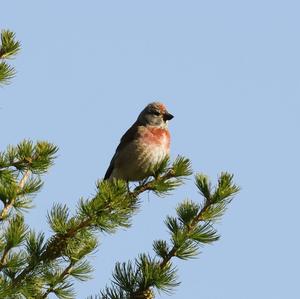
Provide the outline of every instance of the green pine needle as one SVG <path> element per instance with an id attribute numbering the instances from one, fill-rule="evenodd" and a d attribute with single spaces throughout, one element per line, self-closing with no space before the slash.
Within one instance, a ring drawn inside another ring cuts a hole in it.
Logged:
<path id="1" fill-rule="evenodd" d="M 168 253 L 170 250 L 170 249 L 166 241 L 164 240 L 158 240 L 153 242 L 153 249 L 156 254 L 163 259 L 167 257 Z"/>
<path id="2" fill-rule="evenodd" d="M 93 268 L 89 262 L 85 260 L 79 262 L 75 265 L 74 265 L 70 271 L 70 275 L 76 279 L 81 280 L 79 281 L 84 281 L 88 280 L 92 278 L 91 274 L 93 270 Z"/>
<path id="3" fill-rule="evenodd" d="M 10 269 L 8 270 L 12 273 L 16 273 L 22 268 L 23 268 L 26 263 L 26 256 L 25 252 L 22 251 L 18 252 L 12 252 L 10 251 L 8 255 L 7 260 L 5 266 L 6 269 Z"/>
<path id="4" fill-rule="evenodd" d="M 59 285 L 61 286 L 56 287 L 53 291 L 54 294 L 60 299 L 74 299 L 75 296 L 75 292 L 73 288 L 73 284 L 69 282 L 65 282 L 61 284 Z"/>
<path id="5" fill-rule="evenodd" d="M 151 190 L 158 196 L 163 197 L 170 194 L 171 190 L 172 191 L 182 184 L 182 182 L 180 179 L 176 179 L 173 178 L 169 179 L 158 179 L 157 181 L 153 182 Z"/>
<path id="6" fill-rule="evenodd" d="M 5 243 L 6 243 L 7 248 L 12 248 L 18 246 L 23 242 L 27 232 L 28 226 L 24 224 L 24 219 L 23 217 L 19 215 L 15 215 L 14 217 L 9 220 L 8 225 L 4 232 Z"/>
<path id="7" fill-rule="evenodd" d="M 142 290 L 146 290 L 153 286 L 157 288 L 158 290 L 163 292 L 170 293 L 174 287 L 178 286 L 180 282 L 177 282 L 177 273 L 176 268 L 173 267 L 171 263 L 167 264 L 164 268 L 160 266 L 160 262 L 154 259 L 147 255 L 142 254 L 135 260 L 136 266 L 138 270 L 138 277 L 137 282 L 138 288 Z"/>
<path id="8" fill-rule="evenodd" d="M 8 182 L 5 180 L 0 180 L 0 199 L 4 204 L 9 203 L 9 202 L 17 197 L 19 191 L 19 187 L 15 180 L 10 181 L 12 182 Z"/>
<path id="9" fill-rule="evenodd" d="M 196 174 L 195 178 L 196 182 L 196 185 L 200 193 L 205 199 L 209 201 L 211 198 L 211 184 L 207 176 L 203 174 Z"/>
<path id="10" fill-rule="evenodd" d="M 0 55 L 0 59 L 8 59 L 14 58 L 14 57 L 20 50 L 20 42 L 15 40 L 15 33 L 11 31 L 7 30 L 2 30 L 1 33 L 1 38 Z"/>
<path id="11" fill-rule="evenodd" d="M 211 243 L 217 241 L 219 238 L 216 231 L 211 224 L 207 222 L 207 223 L 202 224 L 198 224 L 190 233 L 189 231 L 189 237 L 190 239 L 202 244 Z"/>
<path id="12" fill-rule="evenodd" d="M 89 200 L 81 200 L 79 206 L 79 213 L 83 219 L 90 218 L 93 226 L 96 228 L 109 233 L 113 233 L 118 227 L 129 227 L 131 224 L 131 217 L 135 212 L 139 205 L 139 200 L 136 198 L 132 198 L 131 194 L 129 194 L 126 182 L 121 180 L 115 180 L 111 181 L 99 181 L 97 185 L 97 193 L 93 199 Z"/>
<path id="13" fill-rule="evenodd" d="M 50 213 L 47 214 L 48 222 L 52 230 L 56 233 L 62 234 L 66 233 L 69 227 L 68 224 L 69 214 L 69 210 L 67 206 L 65 205 L 59 204 L 55 204 L 52 208 Z"/>
<path id="14" fill-rule="evenodd" d="M 27 236 L 26 237 L 26 241 L 25 248 L 27 252 L 28 257 L 27 257 L 29 266 L 30 265 L 34 265 L 38 263 L 42 254 L 45 250 L 46 248 L 45 237 L 43 233 L 37 233 L 31 230 Z"/>
<path id="15" fill-rule="evenodd" d="M 175 256 L 180 259 L 185 260 L 195 258 L 199 253 L 199 247 L 196 243 L 189 239 L 185 239 L 187 240 L 181 241 L 180 246 L 177 242 L 173 245 L 176 246 L 176 254 Z"/>
<path id="16" fill-rule="evenodd" d="M 190 224 L 192 220 L 196 217 L 200 210 L 200 205 L 189 200 L 186 200 L 179 204 L 179 205 L 176 210 L 178 217 L 178 218 L 182 223 L 182 224 L 186 225 Z"/>
<path id="17" fill-rule="evenodd" d="M 221 201 L 214 204 L 209 205 L 202 214 L 202 220 L 205 221 L 216 221 L 220 219 L 224 214 L 227 208 L 228 202 Z"/>
<path id="18" fill-rule="evenodd" d="M 171 168 L 174 176 L 177 177 L 190 176 L 192 173 L 191 161 L 188 159 L 184 157 L 180 156 L 178 156 L 173 163 Z"/>
<path id="19" fill-rule="evenodd" d="M 240 188 L 234 184 L 233 183 L 233 175 L 225 172 L 222 172 L 220 176 L 218 182 L 215 192 L 211 200 L 215 203 L 220 202 L 226 199 L 228 201 L 236 194 L 240 191 Z"/>
<path id="20" fill-rule="evenodd" d="M 167 216 L 165 222 L 166 225 L 168 229 L 171 234 L 176 234 L 181 228 L 182 227 L 180 223 L 177 218 L 169 216 Z"/>
<path id="21" fill-rule="evenodd" d="M 134 291 L 136 287 L 137 276 L 137 272 L 133 265 L 131 261 L 127 262 L 129 263 L 122 263 L 122 264 L 118 262 L 116 263 L 113 275 L 114 283 L 116 285 L 126 292 L 130 293 L 134 292 Z"/>
<path id="22" fill-rule="evenodd" d="M 32 177 L 26 181 L 22 189 L 18 192 L 18 196 L 32 195 L 30 196 L 32 196 L 37 194 L 41 189 L 43 185 L 43 183 L 39 177 Z"/>
<path id="23" fill-rule="evenodd" d="M 79 261 L 85 257 L 93 252 L 97 247 L 99 243 L 98 243 L 97 239 L 91 232 L 86 229 L 83 229 L 77 233 L 72 239 L 67 242 L 67 245 L 64 251 L 64 254 L 74 263 L 78 262 Z"/>
<path id="24" fill-rule="evenodd" d="M 9 84 L 11 79 L 15 76 L 16 72 L 14 68 L 5 62 L 3 61 L 1 62 L 0 63 L 0 84 Z"/>
<path id="25" fill-rule="evenodd" d="M 153 171 L 153 174 L 154 178 L 157 178 L 168 170 L 170 165 L 170 159 L 168 156 L 165 158 L 159 163 L 155 165 L 152 171 Z"/>

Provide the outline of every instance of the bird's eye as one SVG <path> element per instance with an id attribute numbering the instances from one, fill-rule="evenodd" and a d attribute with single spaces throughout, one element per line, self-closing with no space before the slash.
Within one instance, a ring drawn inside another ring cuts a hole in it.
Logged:
<path id="1" fill-rule="evenodd" d="M 160 114 L 160 112 L 156 110 L 153 110 L 152 112 L 151 110 L 151 114 L 153 114 L 157 116 L 161 115 Z"/>

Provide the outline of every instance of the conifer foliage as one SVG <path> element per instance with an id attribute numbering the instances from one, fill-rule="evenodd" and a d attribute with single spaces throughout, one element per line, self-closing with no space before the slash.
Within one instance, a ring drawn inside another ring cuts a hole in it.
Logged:
<path id="1" fill-rule="evenodd" d="M 106 288 L 94 299 L 147 299 L 154 298 L 154 290 L 167 292 L 170 293 L 179 283 L 177 276 L 177 270 L 171 260 L 177 258 L 185 260 L 193 258 L 198 255 L 201 245 L 212 243 L 218 240 L 219 236 L 213 225 L 214 221 L 220 218 L 223 214 L 227 206 L 239 189 L 232 181 L 233 176 L 227 173 L 221 173 L 216 187 L 212 188 L 211 184 L 206 176 L 198 173 L 195 177 L 196 185 L 203 198 L 201 203 L 188 200 L 184 201 L 178 205 L 175 216 L 166 216 L 165 224 L 170 234 L 170 240 L 157 240 L 153 242 L 154 257 L 147 253 L 142 254 L 133 261 L 116 264 L 113 274 L 112 286 Z"/>
<path id="2" fill-rule="evenodd" d="M 75 212 L 71 213 L 68 206 L 56 203 L 48 213 L 47 220 L 53 234 L 47 239 L 43 232 L 37 232 L 26 224 L 25 217 L 31 217 L 29 211 L 33 208 L 32 200 L 41 191 L 44 176 L 53 164 L 58 150 L 56 146 L 50 142 L 25 140 L 14 146 L 8 146 L 6 150 L 0 152 L 0 231 L 0 298 L 10 299 L 15 298 L 48 298 L 52 294 L 61 299 L 77 298 L 73 287 L 76 280 L 83 281 L 90 279 L 93 268 L 98 266 L 90 264 L 88 256 L 99 247 L 97 233 L 115 234 L 120 228 L 130 228 L 132 217 L 141 209 L 141 193 L 152 192 L 160 197 L 170 195 L 171 192 L 184 183 L 184 179 L 192 174 L 190 160 L 180 156 L 172 162 L 167 158 L 154 168 L 152 176 L 130 187 L 127 182 L 120 180 L 107 181 L 99 180 L 96 184 L 95 195 L 89 198 L 81 198 L 78 202 Z M 98 299 L 148 299 L 153 298 L 162 291 L 169 293 L 179 285 L 174 259 L 188 260 L 198 255 L 201 246 L 212 243 L 220 238 L 213 225 L 224 213 L 228 205 L 239 190 L 233 182 L 233 175 L 226 173 L 221 173 L 215 188 L 204 174 L 195 174 L 195 184 L 201 198 L 195 201 L 185 200 L 178 205 L 174 216 L 167 216 L 165 222 L 170 236 L 168 240 L 154 240 L 153 245 L 153 253 L 142 253 L 132 261 L 117 263 L 112 274 L 112 283 L 97 294 L 88 297 Z M 14 40 L 14 34 L 8 31 L 2 31 L 1 40 L 0 59 L 9 58 L 15 55 L 19 49 L 19 43 Z M 14 75 L 14 70 L 2 61 L 0 69 L 0 82 L 5 83 Z M 3 63 L 7 73 L 2 71 Z"/>
<path id="3" fill-rule="evenodd" d="M 12 59 L 13 59 L 20 49 L 20 44 L 19 42 L 15 40 L 15 34 L 12 32 L 8 30 L 2 30 L 1 33 L 0 55 L 0 86 L 9 83 L 10 81 L 14 76 L 16 72 L 14 68 L 9 64 L 8 64 L 7 60 Z"/>

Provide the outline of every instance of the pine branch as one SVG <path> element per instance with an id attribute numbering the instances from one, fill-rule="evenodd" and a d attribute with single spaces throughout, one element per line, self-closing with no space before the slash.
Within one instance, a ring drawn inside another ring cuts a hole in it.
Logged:
<path id="1" fill-rule="evenodd" d="M 56 205 L 48 216 L 48 220 L 51 227 L 55 233 L 47 242 L 43 251 L 35 260 L 35 262 L 30 264 L 21 271 L 13 280 L 13 285 L 18 285 L 25 279 L 33 274 L 38 265 L 50 263 L 55 260 L 67 254 L 67 249 L 71 241 L 80 234 L 85 234 L 94 230 L 103 231 L 110 233 L 114 232 L 118 227 L 129 227 L 131 216 L 135 213 L 139 205 L 139 195 L 147 190 L 151 190 L 158 194 L 162 194 L 178 185 L 182 183 L 183 177 L 189 175 L 191 172 L 189 159 L 178 157 L 171 166 L 168 160 L 164 161 L 155 168 L 155 179 L 143 182 L 132 191 L 129 191 L 126 182 L 121 180 L 107 181 L 99 181 L 97 184 L 97 194 L 90 200 L 81 200 L 79 204 L 78 210 L 75 216 L 69 217 L 68 209 L 64 206 Z M 161 188 L 162 184 L 165 187 Z"/>
<path id="2" fill-rule="evenodd" d="M 141 182 L 141 184 L 134 189 L 131 193 L 133 197 L 137 196 L 142 192 L 149 191 L 153 191 L 156 195 L 161 196 L 165 195 L 183 183 L 183 179 L 191 175 L 192 174 L 191 163 L 189 159 L 179 156 L 175 160 L 170 166 L 169 158 L 167 158 L 155 167 L 153 171 L 153 179 L 149 180 L 149 178 Z"/>
<path id="3" fill-rule="evenodd" d="M 171 235 L 171 246 L 165 241 L 160 240 L 153 242 L 153 248 L 160 260 L 154 259 L 146 255 L 142 255 L 135 260 L 135 265 L 130 262 L 121 264 L 117 263 L 113 275 L 113 283 L 112 287 L 107 287 L 98 297 L 102 299 L 139 299 L 154 298 L 153 287 L 159 291 L 170 292 L 173 288 L 179 284 L 176 275 L 177 269 L 171 264 L 171 258 L 176 257 L 182 259 L 191 259 L 197 255 L 199 247 L 203 244 L 212 243 L 219 239 L 216 231 L 211 224 L 222 215 L 235 194 L 240 190 L 232 181 L 233 176 L 227 173 L 222 173 L 219 178 L 217 186 L 213 189 L 209 181 L 206 176 L 200 174 L 196 176 L 196 185 L 199 190 L 200 194 L 204 196 L 204 201 L 202 205 L 187 200 L 181 203 L 176 209 L 177 217 L 167 217 L 165 222 Z"/>
<path id="4" fill-rule="evenodd" d="M 209 226 L 211 221 L 216 220 L 216 216 L 222 215 L 226 208 L 226 206 L 231 200 L 234 195 L 238 193 L 240 189 L 235 185 L 232 182 L 233 175 L 226 173 L 222 173 L 218 181 L 218 184 L 216 188 L 214 193 L 212 195 L 211 185 L 206 176 L 201 174 L 196 175 L 196 185 L 201 193 L 204 197 L 204 205 L 196 215 L 192 218 L 185 222 L 184 233 L 189 239 L 189 237 L 193 231 L 194 232 L 200 222 L 205 221 L 205 226 Z M 160 265 L 161 267 L 165 267 L 172 258 L 177 256 L 177 253 L 180 248 L 176 243 L 172 248 L 166 255 L 163 259 Z M 218 239 L 218 236 L 213 236 L 213 231 L 211 231 L 212 235 L 210 236 L 208 235 L 208 241 L 214 241 Z M 181 246 L 184 246 L 184 242 L 182 242 Z M 178 207 L 177 212 L 180 210 Z M 210 239 L 209 237 L 214 237 Z M 201 241 L 203 242 L 203 238 Z"/>
<path id="5" fill-rule="evenodd" d="M 0 55 L 0 59 L 12 59 L 20 50 L 20 43 L 19 41 L 15 41 L 15 33 L 12 32 L 8 30 L 2 30 L 1 33 L 1 40 Z"/>
<path id="6" fill-rule="evenodd" d="M 5 62 L 4 59 L 13 59 L 20 50 L 20 42 L 15 40 L 15 34 L 12 32 L 8 30 L 2 30 L 1 33 L 0 55 L 0 84 L 8 84 L 13 77 L 14 77 L 16 72 L 14 68 Z"/>
<path id="7" fill-rule="evenodd" d="M 0 213 L 0 223 L 10 215 L 11 208 L 15 208 L 17 210 L 27 209 L 30 207 L 31 199 L 27 196 L 32 196 L 42 188 L 42 182 L 40 179 L 40 175 L 46 172 L 53 163 L 54 158 L 58 148 L 51 143 L 40 141 L 35 144 L 25 139 L 16 146 L 9 146 L 6 151 L 0 153 L 0 199 L 4 206 Z"/>
<path id="8" fill-rule="evenodd" d="M 8 215 L 11 209 L 14 205 L 17 198 L 17 197 L 13 198 L 12 197 L 11 201 L 6 203 L 4 207 L 0 213 L 0 222 L 7 218 Z M 20 190 L 23 189 L 24 186 L 30 175 L 30 170 L 26 170 L 23 176 L 18 185 L 18 186 Z"/>
<path id="9" fill-rule="evenodd" d="M 86 203 L 81 203 L 81 212 L 84 217 L 79 219 L 73 218 L 68 222 L 74 224 L 63 233 L 58 233 L 50 238 L 44 251 L 40 256 L 37 263 L 48 262 L 56 259 L 63 255 L 66 248 L 69 240 L 73 238 L 81 231 L 89 229 L 93 229 L 97 227 L 97 219 L 95 219 L 95 215 L 100 219 L 104 212 L 107 218 L 117 212 L 113 206 L 113 202 L 107 199 L 103 206 L 97 211 L 94 204 L 97 204 L 97 199 L 100 197 L 96 195 L 90 202 Z M 127 202 L 128 207 L 124 207 L 127 211 L 126 216 L 129 217 L 136 210 L 136 206 L 138 203 L 138 197 L 136 197 L 144 191 L 142 190 L 135 192 L 135 197 L 131 194 L 127 194 L 127 187 L 125 186 L 125 182 L 117 181 L 112 183 L 105 181 L 100 184 L 100 187 L 107 186 L 111 187 L 122 184 L 123 186 L 123 193 L 125 201 L 123 199 L 123 204 Z M 33 265 L 30 265 L 21 272 L 14 280 L 14 284 L 19 284 L 29 273 L 33 271 L 37 264 Z M 102 227 L 102 229 L 106 230 L 109 228 Z M 93 214 L 89 214 L 90 211 Z"/>
<path id="10" fill-rule="evenodd" d="M 57 147 L 51 143 L 44 141 L 38 141 L 34 144 L 31 140 L 24 140 L 15 146 L 8 146 L 6 151 L 0 153 L 0 170 L 6 169 L 7 170 L 11 169 L 23 172 L 28 169 L 34 174 L 39 175 L 44 174 L 52 166 L 58 150 L 58 147 Z"/>
<path id="11" fill-rule="evenodd" d="M 7 247 L 6 247 L 3 252 L 2 255 L 0 262 L 0 272 L 6 265 L 6 263 L 9 252 L 11 248 Z"/>
<path id="12" fill-rule="evenodd" d="M 190 225 L 188 225 L 185 231 L 186 235 L 188 235 L 193 231 L 200 221 L 202 221 L 202 216 L 212 204 L 208 201 L 206 201 L 204 205 L 200 211 L 195 218 L 194 217 Z M 178 249 L 180 249 L 180 248 L 176 243 L 171 249 L 163 259 L 160 264 L 161 269 L 162 268 L 166 266 L 170 260 L 174 257 L 176 257 Z"/>
<path id="13" fill-rule="evenodd" d="M 63 282 L 64 282 L 65 278 L 69 275 L 71 271 L 73 266 L 74 266 L 74 262 L 72 261 L 70 261 L 67 267 L 64 269 L 55 282 L 55 283 L 48 288 L 41 297 L 40 299 L 48 298 L 46 297 L 51 293 L 56 291 L 55 288 L 57 285 Z"/>
<path id="14" fill-rule="evenodd" d="M 7 62 L 1 61 L 0 64 L 0 85 L 3 84 L 9 84 L 11 79 L 16 75 L 16 73 L 15 68 L 6 63 Z"/>
<path id="15" fill-rule="evenodd" d="M 20 246 L 24 240 L 27 232 L 28 228 L 24 223 L 24 219 L 21 215 L 17 215 L 15 216 L 9 220 L 8 224 L 3 232 L 2 236 L 1 236 L 3 240 L 4 248 L 1 246 L 2 255 L 0 261 L 0 272 L 4 269 L 8 269 L 8 261 L 10 258 L 10 264 L 12 264 L 12 259 L 18 257 L 18 255 L 10 255 L 10 251 L 14 248 Z"/>

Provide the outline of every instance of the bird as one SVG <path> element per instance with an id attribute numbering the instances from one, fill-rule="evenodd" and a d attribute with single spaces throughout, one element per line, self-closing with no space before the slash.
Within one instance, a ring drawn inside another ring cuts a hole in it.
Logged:
<path id="1" fill-rule="evenodd" d="M 174 118 L 174 116 L 168 112 L 166 106 L 160 102 L 152 102 L 143 109 L 134 123 L 125 133 L 122 137 L 113 157 L 105 174 L 104 180 L 122 179 L 128 182 L 140 181 L 152 175 L 154 166 L 155 166 L 169 156 L 170 150 L 170 133 L 168 129 L 168 121 Z"/>

